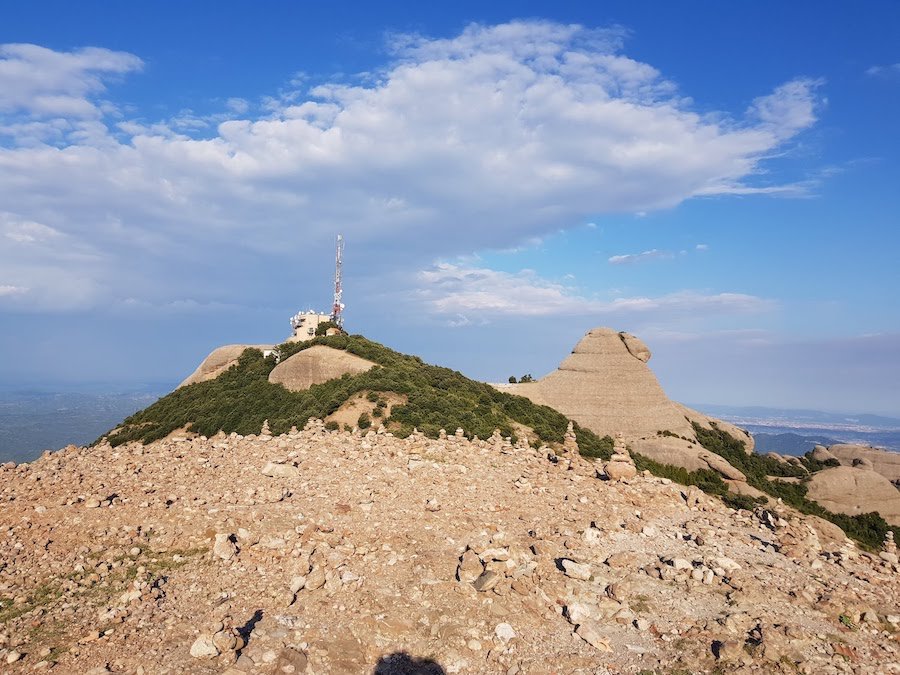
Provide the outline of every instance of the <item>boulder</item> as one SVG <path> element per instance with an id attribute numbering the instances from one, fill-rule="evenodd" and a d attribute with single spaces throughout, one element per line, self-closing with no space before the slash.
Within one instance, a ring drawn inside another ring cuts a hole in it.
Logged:
<path id="1" fill-rule="evenodd" d="M 888 479 L 874 471 L 845 466 L 841 466 L 827 469 L 814 473 L 808 483 L 808 496 L 830 511 L 852 515 L 862 514 L 875 511 L 879 513 L 890 525 L 900 525 L 900 493 Z"/>
<path id="2" fill-rule="evenodd" d="M 303 391 L 316 384 L 320 384 L 347 374 L 356 374 L 365 372 L 375 366 L 373 362 L 345 351 L 321 345 L 315 345 L 297 353 L 278 364 L 269 374 L 269 381 L 283 386 L 292 391 Z"/>
<path id="3" fill-rule="evenodd" d="M 855 460 L 865 460 L 870 463 L 873 470 L 881 474 L 890 481 L 900 481 L 900 452 L 879 449 L 867 446 L 854 444 L 836 444 L 828 448 L 827 452 L 843 464 L 852 466 Z"/>
<path id="4" fill-rule="evenodd" d="M 825 462 L 831 460 L 837 460 L 838 458 L 833 455 L 828 449 L 823 446 L 819 445 L 815 445 L 812 452 L 812 458 L 817 461 L 821 462 Z"/>
<path id="5" fill-rule="evenodd" d="M 689 442 L 679 438 L 671 437 L 654 437 L 654 438 L 633 440 L 631 446 L 634 451 L 659 463 L 667 464 L 680 467 L 690 471 L 694 471 L 702 469 L 712 469 L 727 479 L 737 481 L 746 481 L 746 476 L 720 456 L 706 450 L 698 444 Z"/>

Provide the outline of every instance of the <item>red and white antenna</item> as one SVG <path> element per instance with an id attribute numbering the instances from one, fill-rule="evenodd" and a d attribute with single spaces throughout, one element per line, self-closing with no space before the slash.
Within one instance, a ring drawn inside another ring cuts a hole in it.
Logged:
<path id="1" fill-rule="evenodd" d="M 338 327 L 343 328 L 343 313 L 344 305 L 342 302 L 342 264 L 344 245 L 344 241 L 342 235 L 338 233 L 336 245 L 336 261 L 335 274 L 334 297 L 331 319 Z"/>

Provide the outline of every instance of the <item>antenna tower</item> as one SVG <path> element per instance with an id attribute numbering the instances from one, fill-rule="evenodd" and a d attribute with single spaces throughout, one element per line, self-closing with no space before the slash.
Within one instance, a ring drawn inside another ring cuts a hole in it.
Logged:
<path id="1" fill-rule="evenodd" d="M 344 245 L 343 235 L 338 234 L 336 244 L 335 274 L 334 293 L 334 298 L 331 319 L 338 327 L 343 328 L 343 313 L 344 305 L 342 302 L 342 264 Z"/>

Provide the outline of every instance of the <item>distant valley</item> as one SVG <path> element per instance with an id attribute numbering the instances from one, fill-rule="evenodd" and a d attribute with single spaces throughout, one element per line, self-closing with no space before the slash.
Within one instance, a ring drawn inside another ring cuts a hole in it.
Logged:
<path id="1" fill-rule="evenodd" d="M 781 454 L 802 455 L 816 444 L 828 446 L 837 443 L 854 443 L 900 451 L 900 418 L 864 414 L 856 415 L 797 409 L 784 409 L 753 406 L 749 407 L 729 406 L 710 404 L 691 404 L 695 408 L 714 415 L 750 431 L 756 442 L 757 452 L 776 452 Z"/>
<path id="2" fill-rule="evenodd" d="M 36 459 L 46 448 L 55 450 L 70 444 L 81 445 L 89 443 L 133 413 L 148 406 L 169 390 L 159 384 L 116 393 L 87 393 L 28 391 L 14 391 L 0 392 L 0 461 L 26 462 Z"/>

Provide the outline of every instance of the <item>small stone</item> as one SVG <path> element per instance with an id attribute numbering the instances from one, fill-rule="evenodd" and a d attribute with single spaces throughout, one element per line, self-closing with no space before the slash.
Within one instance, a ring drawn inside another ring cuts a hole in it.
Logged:
<path id="1" fill-rule="evenodd" d="M 717 642 L 713 643 L 713 651 L 717 659 L 723 661 L 736 661 L 741 659 L 744 653 L 742 644 L 734 639 L 722 642 Z"/>
<path id="2" fill-rule="evenodd" d="M 237 646 L 237 639 L 235 635 L 229 631 L 221 631 L 212 636 L 213 646 L 221 652 L 227 652 L 235 650 Z"/>
<path id="3" fill-rule="evenodd" d="M 496 587 L 502 578 L 502 576 L 496 572 L 489 570 L 487 570 L 480 575 L 474 582 L 474 586 L 477 591 L 484 592 L 488 591 Z"/>
<path id="4" fill-rule="evenodd" d="M 232 535 L 221 533 L 215 535 L 215 543 L 213 548 L 213 552 L 215 556 L 225 561 L 231 560 L 237 553 L 237 548 L 232 541 Z"/>
<path id="5" fill-rule="evenodd" d="M 295 594 L 304 588 L 307 582 L 307 576 L 294 576 L 291 581 L 290 588 L 290 593 Z"/>
<path id="6" fill-rule="evenodd" d="M 592 620 L 588 620 L 581 624 L 576 628 L 575 633 L 589 644 L 595 648 L 602 652 L 611 652 L 612 649 L 607 639 L 603 637 L 600 631 L 599 624 Z"/>
<path id="7" fill-rule="evenodd" d="M 647 631 L 650 627 L 650 621 L 644 618 L 638 618 L 634 620 L 634 624 L 635 628 L 641 631 Z"/>
<path id="8" fill-rule="evenodd" d="M 564 570 L 565 575 L 571 578 L 582 580 L 588 580 L 591 578 L 592 570 L 589 564 L 579 563 L 573 560 L 567 559 L 562 559 L 561 564 Z"/>
<path id="9" fill-rule="evenodd" d="M 596 609 L 585 603 L 579 602 L 571 602 L 565 609 L 566 618 L 574 625 L 578 625 L 595 618 L 597 614 Z"/>
<path id="10" fill-rule="evenodd" d="M 99 498 L 95 497 L 89 497 L 85 502 L 85 508 L 96 508 L 100 507 L 102 502 Z"/>
<path id="11" fill-rule="evenodd" d="M 306 582 L 304 586 L 305 590 L 316 590 L 324 586 L 326 579 L 325 572 L 321 566 L 315 566 L 306 577 Z"/>
<path id="12" fill-rule="evenodd" d="M 457 577 L 459 581 L 467 583 L 472 583 L 479 578 L 485 569 L 478 555 L 473 550 L 469 549 L 463 554 L 457 569 Z"/>
<path id="13" fill-rule="evenodd" d="M 636 467 L 632 463 L 625 461 L 609 461 L 604 467 L 604 472 L 611 481 L 627 480 L 633 478 L 637 475 Z"/>
<path id="14" fill-rule="evenodd" d="M 264 476 L 275 478 L 292 478 L 300 475 L 300 469 L 296 466 L 292 464 L 270 462 L 272 461 L 266 463 L 261 472 Z"/>
<path id="15" fill-rule="evenodd" d="M 6 659 L 6 664 L 12 664 L 18 661 L 22 658 L 22 654 L 16 650 L 12 650 L 7 654 Z"/>
<path id="16" fill-rule="evenodd" d="M 213 637 L 208 634 L 201 634 L 194 642 L 190 649 L 190 655 L 195 658 L 213 658 L 219 655 L 219 651 L 213 641 Z"/>
<path id="17" fill-rule="evenodd" d="M 495 629 L 495 634 L 500 641 L 505 644 L 516 637 L 516 633 L 510 624 L 506 623 L 499 623 Z"/>

